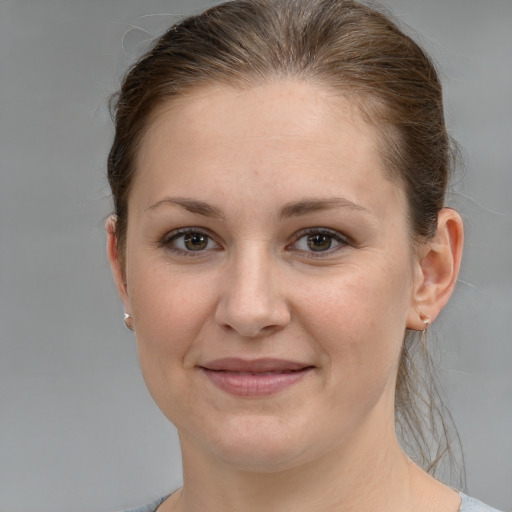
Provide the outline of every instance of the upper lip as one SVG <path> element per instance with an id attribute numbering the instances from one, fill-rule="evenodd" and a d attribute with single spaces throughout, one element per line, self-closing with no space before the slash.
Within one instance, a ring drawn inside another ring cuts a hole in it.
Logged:
<path id="1" fill-rule="evenodd" d="M 273 358 L 262 358 L 250 360 L 239 358 L 223 358 L 210 361 L 199 366 L 205 369 L 216 371 L 243 372 L 257 373 L 270 372 L 281 372 L 302 370 L 306 368 L 311 368 L 313 365 L 305 363 L 286 360 Z"/>

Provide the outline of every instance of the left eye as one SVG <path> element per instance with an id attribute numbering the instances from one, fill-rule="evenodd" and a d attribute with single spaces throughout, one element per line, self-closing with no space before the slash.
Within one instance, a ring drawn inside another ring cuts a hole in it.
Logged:
<path id="1" fill-rule="evenodd" d="M 167 245 L 172 246 L 173 249 L 185 252 L 198 252 L 218 248 L 218 245 L 213 241 L 209 235 L 198 231 L 190 231 L 183 233 L 177 233 L 168 240 Z"/>
<path id="2" fill-rule="evenodd" d="M 340 246 L 347 244 L 346 240 L 339 234 L 334 232 L 318 231 L 313 231 L 301 236 L 293 245 L 293 249 L 305 252 L 321 253 L 333 251 Z"/>

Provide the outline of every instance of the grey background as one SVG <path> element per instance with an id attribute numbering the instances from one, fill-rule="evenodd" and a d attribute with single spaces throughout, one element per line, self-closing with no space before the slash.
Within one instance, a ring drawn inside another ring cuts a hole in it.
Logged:
<path id="1" fill-rule="evenodd" d="M 0 458 L 0 511 L 113 511 L 143 502 L 170 491 L 180 483 L 180 464 L 175 432 L 153 404 L 139 374 L 134 339 L 122 325 L 122 309 L 111 280 L 104 249 L 103 220 L 111 209 L 104 168 L 112 132 L 105 100 L 116 87 L 120 76 L 150 40 L 174 20 L 169 14 L 186 14 L 212 3 L 203 1 L 123 0 L 0 0 Z M 467 234 L 465 261 L 456 294 L 435 327 L 448 397 L 465 446 L 469 492 L 501 509 L 512 510 L 512 351 L 511 334 L 512 300 L 512 1 L 506 0 L 389 0 L 385 3 L 406 23 L 414 27 L 418 38 L 436 58 L 443 70 L 449 128 L 467 152 L 466 177 L 459 174 L 451 202 L 465 214 Z"/>

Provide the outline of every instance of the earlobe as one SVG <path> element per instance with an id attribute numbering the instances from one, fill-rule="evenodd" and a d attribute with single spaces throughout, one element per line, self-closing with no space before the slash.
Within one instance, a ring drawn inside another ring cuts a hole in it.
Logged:
<path id="1" fill-rule="evenodd" d="M 119 255 L 116 232 L 116 217 L 112 214 L 107 220 L 105 226 L 107 237 L 107 253 L 116 286 L 121 299 L 125 307 L 125 311 L 129 311 L 129 301 L 126 284 L 125 270 L 122 264 Z"/>
<path id="2" fill-rule="evenodd" d="M 433 322 L 447 302 L 451 296 L 455 287 L 460 268 L 463 246 L 463 225 L 461 217 L 455 210 L 448 208 L 443 208 L 438 216 L 437 234 L 420 249 L 421 253 L 417 262 L 418 267 L 417 278 L 413 292 L 412 305 L 408 318 L 407 327 L 414 330 L 424 330 L 424 317 L 429 317 Z"/>

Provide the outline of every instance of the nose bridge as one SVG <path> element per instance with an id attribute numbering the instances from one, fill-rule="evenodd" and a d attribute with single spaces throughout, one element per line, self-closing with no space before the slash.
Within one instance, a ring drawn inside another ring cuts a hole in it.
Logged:
<path id="1" fill-rule="evenodd" d="M 289 320 L 290 316 L 282 290 L 279 284 L 279 265 L 269 248 L 266 241 L 252 240 L 242 243 L 233 253 L 226 271 L 223 293 L 216 312 L 216 319 L 219 324 L 234 330 L 243 336 L 250 337 L 260 336 L 282 328 Z"/>

